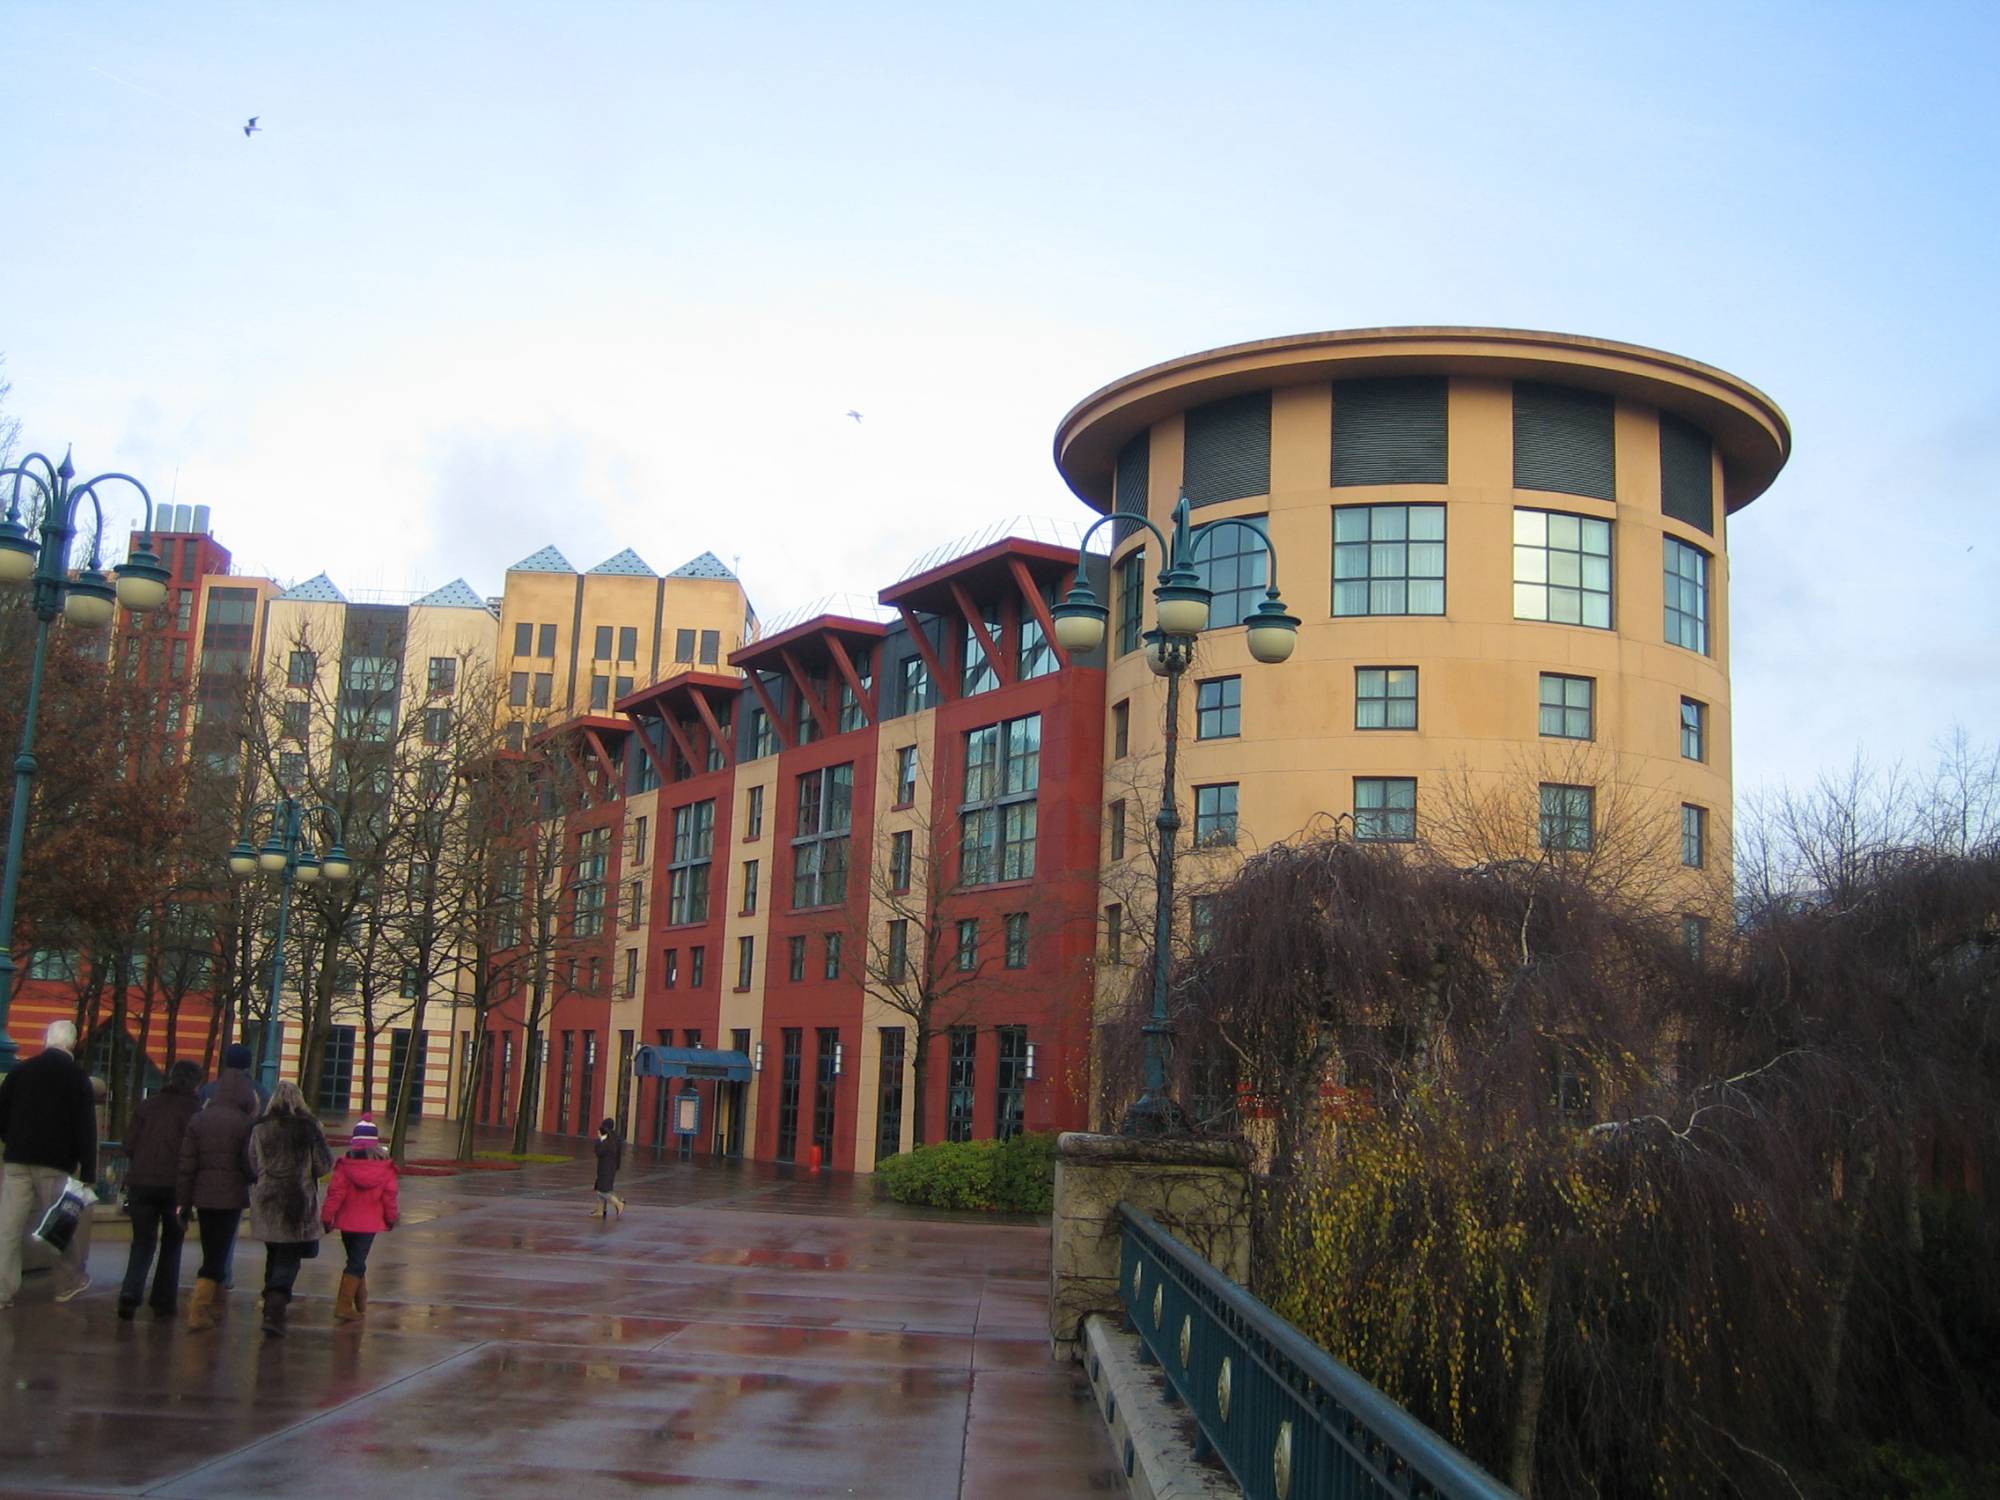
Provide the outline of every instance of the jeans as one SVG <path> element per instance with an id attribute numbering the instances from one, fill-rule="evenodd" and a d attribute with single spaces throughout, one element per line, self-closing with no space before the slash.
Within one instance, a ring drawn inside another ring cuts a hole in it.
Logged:
<path id="1" fill-rule="evenodd" d="M 199 1277 L 219 1283 L 225 1281 L 241 1218 L 241 1210 L 197 1209 L 202 1255 Z"/>
<path id="2" fill-rule="evenodd" d="M 135 1307 L 145 1296 L 148 1273 L 152 1267 L 156 1242 L 158 1246 L 158 1267 L 153 1279 L 151 1304 L 155 1309 L 171 1311 L 175 1305 L 185 1233 L 174 1202 L 175 1190 L 170 1187 L 135 1187 L 129 1189 L 132 1232 L 132 1242 L 120 1297 L 121 1304 Z"/>
<path id="3" fill-rule="evenodd" d="M 0 1178 L 0 1306 L 11 1302 L 20 1287 L 23 1255 L 27 1239 L 49 1207 L 62 1195 L 70 1174 L 62 1169 L 7 1163 Z M 71 1286 L 87 1281 L 85 1266 L 89 1243 L 90 1218 L 86 1216 L 59 1261 L 59 1270 Z"/>
<path id="4" fill-rule="evenodd" d="M 376 1234 L 372 1232 L 352 1232 L 341 1230 L 340 1235 L 345 1255 L 344 1274 L 357 1277 L 365 1277 L 367 1262 Z"/>
<path id="5" fill-rule="evenodd" d="M 266 1294 L 275 1292 L 290 1296 L 303 1260 L 308 1249 L 317 1250 L 310 1242 L 269 1242 L 266 1246 L 264 1289 Z"/>

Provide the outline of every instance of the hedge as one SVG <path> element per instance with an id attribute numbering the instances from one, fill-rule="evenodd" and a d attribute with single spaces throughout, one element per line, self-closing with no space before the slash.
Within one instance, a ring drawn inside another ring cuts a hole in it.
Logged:
<path id="1" fill-rule="evenodd" d="M 1054 1134 L 1025 1134 L 1006 1141 L 953 1142 L 924 1146 L 879 1164 L 876 1176 L 896 1201 L 948 1208 L 1045 1214 L 1053 1208 Z"/>

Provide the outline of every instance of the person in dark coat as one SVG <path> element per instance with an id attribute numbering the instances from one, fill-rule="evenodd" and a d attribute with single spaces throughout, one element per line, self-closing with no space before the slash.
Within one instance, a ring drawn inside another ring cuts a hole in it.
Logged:
<path id="1" fill-rule="evenodd" d="M 201 1264 L 189 1310 L 189 1329 L 196 1332 L 214 1326 L 220 1293 L 244 1209 L 250 1204 L 246 1154 L 249 1135 L 258 1113 L 258 1098 L 245 1072 L 227 1067 L 218 1078 L 214 1096 L 186 1127 L 178 1172 L 176 1202 L 182 1212 L 198 1215 L 202 1252 Z"/>
<path id="2" fill-rule="evenodd" d="M 609 1217 L 614 1208 L 621 1218 L 626 1204 L 615 1192 L 615 1179 L 622 1162 L 622 1144 L 615 1119 L 605 1118 L 595 1143 L 596 1167 L 594 1186 L 599 1202 L 593 1216 Z"/>
<path id="3" fill-rule="evenodd" d="M 321 1127 L 312 1114 L 298 1085 L 288 1080 L 276 1085 L 264 1117 L 251 1130 L 249 1142 L 250 1187 L 249 1199 L 251 1235 L 266 1244 L 262 1329 L 268 1336 L 284 1336 L 288 1307 L 302 1260 L 317 1257 L 321 1232 L 319 1179 L 332 1171 L 334 1162 Z"/>
<path id="4" fill-rule="evenodd" d="M 132 1226 L 132 1243 L 117 1309 L 120 1319 L 132 1319 L 144 1294 L 158 1243 L 158 1265 L 153 1277 L 151 1304 L 156 1317 L 171 1317 L 175 1310 L 185 1229 L 176 1201 L 182 1148 L 188 1126 L 200 1109 L 195 1093 L 203 1080 L 200 1065 L 184 1058 L 172 1063 L 164 1090 L 138 1105 L 124 1135 L 129 1162 L 126 1183 Z"/>
<path id="5" fill-rule="evenodd" d="M 96 1178 L 97 1124 L 91 1080 L 72 1055 L 78 1029 L 70 1021 L 58 1021 L 47 1027 L 44 1050 L 0 1079 L 0 1142 L 4 1142 L 4 1173 L 0 1173 L 0 1308 L 10 1307 L 21 1282 L 23 1245 L 29 1232 L 63 1194 L 72 1175 L 89 1184 Z M 55 1294 L 65 1302 L 90 1286 L 83 1258 L 89 1239 L 79 1232 L 64 1253 L 60 1269 L 66 1281 Z"/>

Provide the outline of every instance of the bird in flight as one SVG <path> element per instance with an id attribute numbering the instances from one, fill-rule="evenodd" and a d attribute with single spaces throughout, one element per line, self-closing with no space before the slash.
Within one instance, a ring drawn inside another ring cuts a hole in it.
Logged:
<path id="1" fill-rule="evenodd" d="M 861 413 L 855 410 L 849 410 L 844 414 L 858 424 L 862 422 L 863 418 Z"/>
<path id="2" fill-rule="evenodd" d="M 247 139 L 255 132 L 261 132 L 261 127 L 258 122 L 260 117 L 252 115 L 242 129 Z"/>

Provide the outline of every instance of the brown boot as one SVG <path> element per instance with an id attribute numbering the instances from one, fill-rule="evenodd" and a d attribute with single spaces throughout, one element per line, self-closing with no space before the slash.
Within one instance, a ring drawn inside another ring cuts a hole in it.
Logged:
<path id="1" fill-rule="evenodd" d="M 365 1274 L 355 1277 L 355 1306 L 358 1313 L 365 1313 L 368 1299 Z"/>
<path id="2" fill-rule="evenodd" d="M 195 1284 L 189 1305 L 188 1320 L 189 1332 L 202 1331 L 213 1327 L 216 1322 L 219 1282 L 199 1277 Z"/>
<path id="3" fill-rule="evenodd" d="M 358 1296 L 361 1278 L 348 1274 L 342 1274 L 335 1299 L 334 1317 L 340 1322 L 356 1321 L 363 1315 Z"/>

